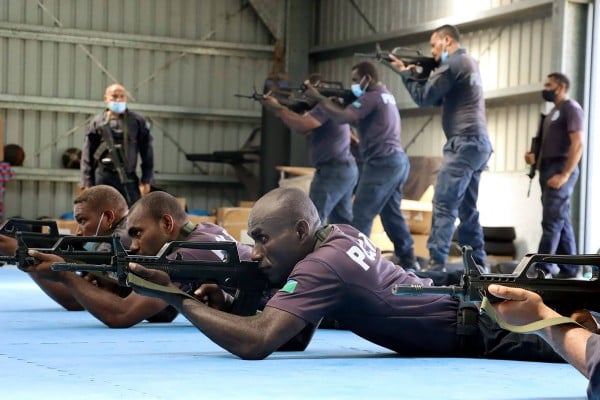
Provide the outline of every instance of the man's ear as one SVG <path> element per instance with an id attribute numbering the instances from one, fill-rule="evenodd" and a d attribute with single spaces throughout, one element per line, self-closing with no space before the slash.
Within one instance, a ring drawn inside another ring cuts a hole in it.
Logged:
<path id="1" fill-rule="evenodd" d="M 165 230 L 169 234 L 173 232 L 175 226 L 174 221 L 172 216 L 168 214 L 164 214 L 161 218 L 160 220 L 160 224 L 161 228 Z"/>
<path id="2" fill-rule="evenodd" d="M 309 226 L 306 220 L 302 219 L 298 221 L 297 220 L 295 227 L 296 232 L 301 242 L 307 239 L 310 235 L 310 231 Z"/>
<path id="3" fill-rule="evenodd" d="M 103 213 L 104 217 L 108 223 L 111 228 L 116 221 L 116 216 L 113 210 L 105 210 Z"/>

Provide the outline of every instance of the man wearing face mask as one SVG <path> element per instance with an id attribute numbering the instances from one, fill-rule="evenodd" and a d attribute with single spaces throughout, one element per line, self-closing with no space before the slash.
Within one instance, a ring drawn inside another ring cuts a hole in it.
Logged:
<path id="1" fill-rule="evenodd" d="M 478 265 L 485 265 L 486 259 L 483 232 L 480 224 L 477 203 L 479 184 L 481 173 L 485 168 L 492 151 L 486 124 L 483 90 L 477 62 L 460 45 L 460 35 L 456 26 L 444 25 L 434 30 L 430 39 L 432 56 L 441 64 L 431 74 L 427 80 L 418 80 L 410 72 L 414 65 L 406 65 L 400 60 L 391 55 L 392 60 L 391 67 L 400 74 L 405 86 L 415 103 L 421 107 L 442 106 L 442 125 L 447 141 L 443 149 L 443 161 L 436 181 L 433 208 L 432 226 L 427 245 L 431 256 L 426 270 L 445 271 L 445 263 L 448 256 L 457 218 L 459 218 L 458 237 L 460 245 L 470 245 L 473 249 L 473 255 Z"/>
<path id="2" fill-rule="evenodd" d="M 76 236 L 107 236 L 115 233 L 119 234 L 124 247 L 129 248 L 132 239 L 127 235 L 126 222 L 128 211 L 127 203 L 121 194 L 113 187 L 106 185 L 97 185 L 83 192 L 74 199 L 74 218 L 77 223 Z M 72 311 L 83 310 L 82 305 L 76 300 L 68 286 L 32 269 L 25 270 L 35 283 L 51 298 L 67 310 Z M 85 285 L 93 284 L 103 289 L 117 293 L 126 294 L 123 290 L 107 279 L 103 279 L 91 274 L 84 274 L 76 278 L 85 281 Z M 111 250 L 101 245 L 91 250 L 96 251 Z M 11 254 L 15 253 L 17 246 L 15 238 L 12 238 L 14 248 Z M 47 272 L 52 275 L 51 271 Z"/>
<path id="3" fill-rule="evenodd" d="M 147 194 L 150 190 L 150 185 L 153 181 L 153 155 L 152 138 L 147 121 L 139 114 L 128 109 L 127 102 L 127 92 L 121 84 L 112 84 L 106 88 L 104 99 L 106 106 L 105 111 L 95 116 L 88 126 L 82 151 L 81 168 L 81 186 L 84 190 L 94 185 L 105 184 L 115 187 L 126 199 L 130 206 L 142 195 Z M 122 166 L 125 176 L 119 177 L 118 163 L 111 154 L 111 148 L 117 148 L 123 156 Z M 141 184 L 136 172 L 138 154 L 141 160 Z M 112 138 L 105 135 L 112 134 Z M 121 183 L 124 178 L 126 183 Z"/>
<path id="4" fill-rule="evenodd" d="M 171 322 L 177 315 L 176 310 L 163 301 L 138 295 L 127 288 L 117 287 L 112 291 L 83 278 L 74 272 L 52 271 L 51 266 L 53 262 L 65 262 L 60 256 L 30 250 L 30 255 L 38 260 L 39 264 L 24 268 L 24 270 L 56 284 L 64 285 L 69 294 L 79 305 L 110 328 L 127 328 L 145 320 L 152 322 Z M 165 192 L 156 191 L 142 197 L 132 208 L 127 216 L 127 232 L 130 240 L 129 253 L 134 254 L 152 256 L 157 254 L 165 244 L 174 241 L 206 242 L 235 241 L 222 227 L 209 223 L 192 224 L 178 199 Z M 171 258 L 180 257 L 184 260 L 222 261 L 223 254 L 207 249 L 181 248 L 167 256 Z M 250 260 L 252 247 L 238 242 L 237 247 L 240 260 Z M 79 223 L 83 225 L 85 217 L 81 213 Z M 120 293 L 116 289 L 126 290 Z"/>
<path id="5" fill-rule="evenodd" d="M 310 186 L 309 196 L 317 208 L 321 221 L 340 224 L 350 224 L 352 220 L 352 196 L 358 177 L 358 169 L 354 158 L 350 151 L 351 135 L 349 124 L 338 124 L 332 121 L 322 109 L 322 105 L 317 105 L 305 113 L 299 114 L 280 104 L 274 96 L 267 96 L 261 103 L 283 121 L 289 128 L 302 135 L 310 135 L 310 158 L 316 170 Z M 312 73 L 308 80 L 317 87 L 323 85 L 321 75 Z"/>
<path id="6" fill-rule="evenodd" d="M 408 159 L 401 145 L 400 138 L 401 129 L 399 112 L 394 97 L 383 84 L 379 82 L 377 68 L 370 62 L 361 62 L 352 67 L 352 91 L 358 99 L 344 109 L 330 99 L 323 96 L 307 81 L 308 89 L 306 93 L 317 100 L 331 120 L 339 124 L 349 123 L 358 127 L 360 156 L 363 162 L 353 204 L 353 219 L 351 225 L 368 237 L 371 232 L 373 220 L 379 213 L 386 234 L 394 245 L 394 253 L 393 262 L 409 269 L 419 269 L 414 253 L 412 237 L 400 210 L 403 185 L 407 179 L 410 167 Z"/>
<path id="7" fill-rule="evenodd" d="M 526 164 L 533 165 L 537 163 L 539 171 L 539 180 L 541 188 L 543 213 L 542 220 L 542 234 L 537 253 L 550 254 L 573 254 L 577 252 L 574 233 L 570 219 L 570 198 L 579 175 L 578 165 L 583 151 L 583 110 L 577 102 L 567 97 L 570 83 L 568 77 L 564 74 L 555 72 L 547 76 L 542 94 L 544 100 L 553 103 L 554 107 L 544 118 L 540 151 L 537 159 L 535 153 L 527 152 L 525 156 Z M 580 275 L 579 266 L 543 264 L 537 267 L 546 273 L 561 278 L 573 278 Z"/>

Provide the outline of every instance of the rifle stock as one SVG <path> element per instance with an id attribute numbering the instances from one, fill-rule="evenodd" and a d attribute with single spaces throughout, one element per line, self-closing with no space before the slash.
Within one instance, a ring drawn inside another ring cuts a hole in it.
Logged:
<path id="1" fill-rule="evenodd" d="M 147 268 L 164 271 L 169 275 L 172 281 L 184 284 L 191 284 L 196 287 L 203 283 L 214 283 L 220 286 L 232 288 L 236 290 L 232 313 L 240 315 L 251 315 L 255 314 L 264 291 L 270 288 L 267 277 L 261 273 L 258 267 L 258 262 L 248 261 L 240 261 L 235 242 L 200 242 L 178 241 L 166 243 L 156 256 L 144 256 L 128 254 L 120 242 L 118 235 L 112 236 L 113 244 L 113 251 L 110 255 L 110 261 L 106 263 L 90 263 L 86 264 L 66 263 L 53 263 L 52 267 L 53 271 L 77 271 L 100 272 L 115 275 L 120 285 L 127 286 L 127 277 L 129 273 L 129 262 L 139 263 Z M 184 260 L 179 257 L 173 258 L 166 257 L 179 249 L 185 248 L 218 251 L 226 254 L 223 261 L 189 260 Z"/>
<path id="2" fill-rule="evenodd" d="M 10 218 L 0 225 L 0 234 L 14 238 L 16 237 L 17 232 L 20 232 L 22 240 L 30 247 L 34 247 L 47 248 L 52 246 L 64 235 L 60 235 L 56 221 L 48 220 L 32 220 L 16 218 Z"/>
<path id="3" fill-rule="evenodd" d="M 574 310 L 585 309 L 596 312 L 600 311 L 600 286 L 598 270 L 600 263 L 600 255 L 593 254 L 583 255 L 563 255 L 531 254 L 525 255 L 512 274 L 499 274 L 483 273 L 472 258 L 472 249 L 466 245 L 463 249 L 463 261 L 466 268 L 461 280 L 461 284 L 442 287 L 411 285 L 395 285 L 392 290 L 395 295 L 448 295 L 460 298 L 465 301 L 480 302 L 485 295 L 492 302 L 500 300 L 490 295 L 487 291 L 487 287 L 491 284 L 497 284 L 512 287 L 517 287 L 535 292 L 541 296 L 545 304 L 564 315 L 570 315 Z M 595 269 L 592 278 L 587 280 L 545 278 L 544 273 L 534 268 L 537 263 L 554 263 L 591 266 Z M 536 274 L 528 273 L 531 269 Z"/>

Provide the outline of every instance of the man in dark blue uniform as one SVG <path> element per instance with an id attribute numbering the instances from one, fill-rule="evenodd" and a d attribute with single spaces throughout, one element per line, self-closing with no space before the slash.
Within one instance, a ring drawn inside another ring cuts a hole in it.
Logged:
<path id="1" fill-rule="evenodd" d="M 275 97 L 268 96 L 262 103 L 267 109 L 273 112 L 291 129 L 300 134 L 306 135 L 310 134 L 310 158 L 316 170 L 310 186 L 309 196 L 317 208 L 321 220 L 331 223 L 351 224 L 352 220 L 352 195 L 358 179 L 358 169 L 354 158 L 350 151 L 351 135 L 349 124 L 338 124 L 331 120 L 321 105 L 317 105 L 304 114 L 298 114 L 280 104 Z M 322 85 L 320 75 L 312 74 L 310 78 L 311 82 L 318 86 Z"/>
<path id="2" fill-rule="evenodd" d="M 552 73 L 547 76 L 542 94 L 545 100 L 554 104 L 553 108 L 543 120 L 543 126 L 540 151 L 536 160 L 536 155 L 530 152 L 525 154 L 525 160 L 529 165 L 537 164 L 539 171 L 539 181 L 541 187 L 543 212 L 542 221 L 542 234 L 537 253 L 550 254 L 577 254 L 574 231 L 571 224 L 570 207 L 570 198 L 579 175 L 578 165 L 583 151 L 583 110 L 577 102 L 567 97 L 570 83 L 566 75 L 559 73 Z M 579 267 L 572 265 L 562 265 L 544 264 L 537 267 L 559 278 L 573 278 L 580 274 Z"/>
<path id="3" fill-rule="evenodd" d="M 162 299 L 175 307 L 211 340 L 232 353 L 246 359 L 263 359 L 296 335 L 316 328 L 324 315 L 333 318 L 346 328 L 365 339 L 404 355 L 417 356 L 450 356 L 464 355 L 545 361 L 561 360 L 550 347 L 535 335 L 519 335 L 503 331 L 488 318 L 481 316 L 474 305 L 461 303 L 453 297 L 440 295 L 412 296 L 395 296 L 391 289 L 396 284 L 431 284 L 431 279 L 422 279 L 381 257 L 381 253 L 362 232 L 348 225 L 329 225 L 322 228 L 315 206 L 305 193 L 295 188 L 278 188 L 261 197 L 253 207 L 249 220 L 248 232 L 255 242 L 252 255 L 273 285 L 280 288 L 268 302 L 260 314 L 250 317 L 242 317 L 222 312 L 175 293 L 133 286 L 140 293 Z M 130 263 L 132 272 L 161 285 L 171 285 L 169 276 L 161 271 L 147 269 L 138 264 Z M 217 305 L 219 292 L 215 292 L 211 304 Z"/>
<path id="4" fill-rule="evenodd" d="M 139 114 L 128 109 L 127 102 L 127 92 L 121 84 L 114 84 L 107 87 L 104 98 L 106 110 L 94 117 L 87 127 L 80 168 L 81 172 L 81 188 L 85 189 L 95 185 L 104 184 L 115 187 L 124 197 L 130 207 L 142 195 L 147 194 L 154 179 L 153 172 L 154 167 L 152 138 L 147 121 Z M 141 183 L 136 173 L 138 154 L 141 160 Z M 115 157 L 117 151 L 122 157 Z M 111 150 L 117 148 L 116 152 Z"/>
<path id="5" fill-rule="evenodd" d="M 414 252 L 412 237 L 400 210 L 400 205 L 403 194 L 403 186 L 409 174 L 410 166 L 408 159 L 401 145 L 401 130 L 400 117 L 394 97 L 379 80 L 377 68 L 370 62 L 362 62 L 352 66 L 352 92 L 358 98 L 344 109 L 330 99 L 321 95 L 307 82 L 308 89 L 306 93 L 317 100 L 328 117 L 337 123 L 350 123 L 357 127 L 359 138 L 359 148 L 362 165 L 353 205 L 353 219 L 351 225 L 368 237 L 370 235 L 374 218 L 379 214 L 384 230 L 394 246 L 394 261 L 406 268 L 419 269 Z"/>
<path id="6" fill-rule="evenodd" d="M 431 231 L 427 244 L 430 255 L 429 265 L 424 269 L 444 271 L 457 218 L 461 221 L 458 227 L 458 240 L 461 245 L 468 245 L 472 247 L 475 261 L 480 265 L 484 265 L 486 261 L 483 233 L 479 220 L 477 201 L 481 172 L 485 169 L 492 150 L 486 125 L 485 108 L 482 84 L 477 62 L 460 45 L 460 35 L 457 27 L 445 25 L 438 28 L 432 33 L 430 40 L 432 56 L 441 64 L 431 74 L 427 80 L 419 80 L 414 77 L 411 70 L 413 66 L 408 66 L 392 55 L 392 66 L 401 76 L 406 88 L 417 105 L 421 107 L 442 106 L 442 125 L 447 141 L 443 150 L 443 159 L 435 186 Z"/>

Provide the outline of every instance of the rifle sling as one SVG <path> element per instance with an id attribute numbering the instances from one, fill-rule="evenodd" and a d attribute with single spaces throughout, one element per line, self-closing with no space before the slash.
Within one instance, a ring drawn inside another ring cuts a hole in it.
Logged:
<path id="1" fill-rule="evenodd" d="M 198 302 L 200 302 L 198 299 L 187 293 L 177 288 L 173 287 L 160 285 L 149 281 L 142 278 L 130 272 L 129 272 L 127 276 L 127 282 L 129 286 L 135 286 L 143 288 L 150 290 L 164 293 L 180 295 Z"/>
<path id="2" fill-rule="evenodd" d="M 329 224 L 322 227 L 315 233 L 316 241 L 314 246 L 313 251 L 316 251 L 327 238 L 329 235 L 333 230 L 333 225 Z"/>
<path id="3" fill-rule="evenodd" d="M 541 320 L 523 325 L 515 325 L 509 324 L 501 320 L 492 306 L 487 297 L 483 297 L 481 308 L 489 317 L 501 327 L 506 330 L 517 333 L 529 333 L 546 328 L 547 327 L 564 324 L 574 324 L 585 329 L 585 327 L 574 320 L 564 316 Z"/>

